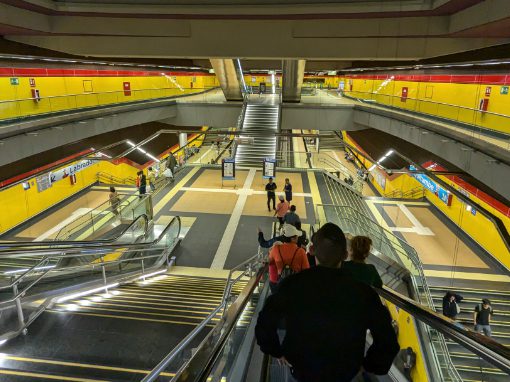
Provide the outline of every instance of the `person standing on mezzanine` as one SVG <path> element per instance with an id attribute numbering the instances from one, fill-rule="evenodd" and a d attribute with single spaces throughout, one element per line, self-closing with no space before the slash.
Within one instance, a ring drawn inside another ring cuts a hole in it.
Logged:
<path id="1" fill-rule="evenodd" d="M 273 178 L 271 176 L 268 180 L 268 182 L 265 187 L 265 191 L 267 192 L 267 203 L 268 211 L 272 211 L 270 206 L 272 200 L 272 206 L 273 210 L 276 210 L 276 198 L 275 191 L 277 187 L 276 183 L 273 182 Z"/>

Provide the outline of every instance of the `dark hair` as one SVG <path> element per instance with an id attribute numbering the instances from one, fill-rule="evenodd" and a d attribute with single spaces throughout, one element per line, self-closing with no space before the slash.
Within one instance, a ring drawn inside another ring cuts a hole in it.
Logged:
<path id="1" fill-rule="evenodd" d="M 110 192 L 116 192 L 115 188 L 112 186 L 110 186 Z"/>
<path id="2" fill-rule="evenodd" d="M 274 179 L 271 177 L 269 177 L 269 181 L 272 181 Z"/>
<path id="3" fill-rule="evenodd" d="M 151 171 L 152 171 L 152 167 L 149 167 L 148 170 Z"/>
<path id="4" fill-rule="evenodd" d="M 143 171 L 139 171 L 138 170 L 137 175 L 139 175 L 143 174 Z"/>
<path id="5" fill-rule="evenodd" d="M 360 262 L 364 262 L 369 255 L 372 243 L 372 241 L 369 237 L 363 236 L 355 236 L 351 241 L 352 260 Z"/>
<path id="6" fill-rule="evenodd" d="M 345 260 L 347 256 L 347 247 L 345 235 L 341 229 L 336 225 L 332 223 L 326 223 L 313 235 L 312 240 L 314 247 L 314 253 L 321 265 L 332 268 L 337 267 L 341 261 Z"/>
<path id="7" fill-rule="evenodd" d="M 295 212 L 296 210 L 296 206 L 295 205 L 291 205 L 290 210 L 290 211 Z"/>

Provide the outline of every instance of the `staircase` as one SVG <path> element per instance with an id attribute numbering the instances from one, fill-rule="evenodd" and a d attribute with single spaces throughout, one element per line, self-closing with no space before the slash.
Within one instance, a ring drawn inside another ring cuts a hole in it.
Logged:
<path id="1" fill-rule="evenodd" d="M 510 347 L 510 297 L 507 283 L 494 283 L 494 285 L 502 284 L 503 290 L 486 290 L 467 288 L 454 288 L 447 286 L 430 286 L 431 292 L 436 310 L 442 313 L 442 298 L 448 290 L 459 294 L 464 297 L 460 304 L 461 312 L 457 317 L 457 321 L 469 328 L 473 330 L 473 312 L 476 305 L 481 303 L 482 298 L 488 298 L 491 302 L 492 307 L 495 313 L 491 322 L 492 338 L 505 346 Z M 479 381 L 498 382 L 508 381 L 508 375 L 501 372 L 501 371 L 472 353 L 467 352 L 466 349 L 451 341 L 446 340 L 451 359 L 455 367 L 464 381 Z"/>
<path id="2" fill-rule="evenodd" d="M 344 147 L 343 142 L 340 137 L 336 135 L 334 131 L 323 131 L 319 130 L 319 151 L 326 150 L 340 150 Z"/>
<path id="3" fill-rule="evenodd" d="M 323 174 L 323 178 L 327 188 L 329 194 L 331 198 L 331 204 L 342 206 L 349 206 L 353 208 L 363 214 L 370 217 L 372 213 L 363 199 L 362 195 L 352 189 L 348 186 L 340 183 L 327 175 Z"/>
<path id="4" fill-rule="evenodd" d="M 98 293 L 57 301 L 55 305 L 46 310 L 30 327 L 27 335 L 12 339 L 3 344 L 0 381 L 73 381 L 77 382 L 110 381 L 139 381 L 191 331 L 221 303 L 226 283 L 226 279 L 164 273 L 145 279 L 141 279 Z M 221 313 L 190 343 L 189 351 L 197 345 L 220 319 Z M 184 359 L 176 359 L 157 381 L 169 381 Z M 254 308 L 248 308 L 240 326 L 248 325 Z M 233 294 L 237 295 L 246 283 L 242 282 L 234 285 Z"/>
<path id="5" fill-rule="evenodd" d="M 277 139 L 275 135 L 278 129 L 279 109 L 279 105 L 270 105 L 253 103 L 249 103 L 247 106 L 243 124 L 240 139 L 251 137 L 253 138 L 253 143 L 238 143 L 235 158 L 237 166 L 256 167 L 261 167 L 264 158 L 275 158 L 276 153 Z"/>

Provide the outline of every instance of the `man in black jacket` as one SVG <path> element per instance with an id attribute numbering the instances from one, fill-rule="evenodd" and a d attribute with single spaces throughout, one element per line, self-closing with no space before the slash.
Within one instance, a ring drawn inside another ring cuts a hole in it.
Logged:
<path id="1" fill-rule="evenodd" d="M 278 359 L 280 363 L 291 367 L 293 376 L 300 382 L 349 382 L 363 371 L 381 375 L 386 374 L 399 350 L 399 347 L 388 310 L 383 306 L 376 292 L 369 286 L 352 279 L 340 268 L 347 255 L 345 236 L 339 227 L 331 223 L 327 223 L 312 236 L 313 253 L 317 258 L 319 265 L 291 276 L 282 281 L 277 292 L 269 297 L 259 315 L 256 330 L 257 341 L 263 352 Z M 285 336 L 281 344 L 277 331 L 279 324 L 283 319 L 286 326 Z M 366 337 L 367 329 L 372 333 L 373 341 L 365 356 Z"/>

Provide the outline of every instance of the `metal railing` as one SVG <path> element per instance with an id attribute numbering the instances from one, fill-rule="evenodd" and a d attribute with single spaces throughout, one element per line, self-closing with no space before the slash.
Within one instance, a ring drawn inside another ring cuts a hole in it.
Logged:
<path id="1" fill-rule="evenodd" d="M 399 109 L 427 115 L 450 121 L 452 121 L 466 125 L 481 132 L 485 129 L 495 131 L 499 134 L 510 136 L 509 134 L 502 131 L 497 127 L 502 126 L 507 126 L 510 122 L 510 115 L 481 110 L 477 108 L 423 99 L 408 97 L 403 97 L 399 95 L 381 94 L 377 92 L 371 92 L 349 91 L 344 90 L 342 94 L 347 97 L 366 103 L 375 103 L 378 105 L 387 106 Z"/>
<path id="2" fill-rule="evenodd" d="M 91 276 L 91 271 L 100 270 L 103 285 L 98 289 L 107 291 L 111 286 L 108 282 L 108 270 L 112 270 L 113 276 L 120 280 L 118 275 L 128 274 L 130 278 L 136 273 L 144 275 L 148 269 L 158 268 L 165 262 L 170 266 L 169 255 L 179 240 L 181 225 L 180 217 L 174 217 L 165 227 L 157 238 L 150 242 L 136 242 L 141 238 L 146 238 L 147 233 L 143 232 L 135 238 L 135 243 L 113 244 L 106 244 L 92 251 L 88 250 L 81 245 L 63 248 L 50 249 L 36 249 L 28 253 L 22 250 L 5 251 L 3 258 L 13 259 L 30 257 L 40 261 L 28 269 L 22 269 L 17 273 L 12 271 L 1 273 L 0 277 L 7 278 L 11 280 L 7 285 L 1 285 L 0 290 L 6 290 L 12 288 L 13 296 L 0 302 L 3 305 L 14 302 L 18 317 L 18 328 L 0 336 L 0 341 L 7 340 L 27 331 L 28 327 L 46 308 L 52 302 L 52 298 L 47 298 L 36 311 L 32 313 L 28 320 L 25 320 L 22 307 L 22 298 L 26 297 L 28 292 L 41 282 L 41 280 L 61 275 L 73 275 L 76 280 L 76 273 L 86 273 L 87 277 Z M 73 259 L 84 260 L 88 263 L 75 266 L 58 266 L 63 259 L 68 260 Z M 122 253 L 114 260 L 108 260 L 104 258 L 113 251 L 119 251 Z M 141 264 L 139 269 L 133 269 L 129 264 L 137 262 Z M 143 253 L 161 249 L 161 253 L 144 255 Z M 27 284 L 20 291 L 19 288 L 25 280 Z M 157 246 L 166 238 L 161 248 Z M 51 263 L 56 263 L 52 266 L 44 266 Z M 123 264 L 128 264 L 123 270 Z M 127 258 L 127 254 L 134 255 Z"/>
<path id="3" fill-rule="evenodd" d="M 260 251 L 254 256 L 239 264 L 230 270 L 228 276 L 222 299 L 219 305 L 196 327 L 169 353 L 163 359 L 147 376 L 142 379 L 142 382 L 152 382 L 158 379 L 160 374 L 186 349 L 191 342 L 219 313 L 223 311 L 221 319 L 216 328 L 220 327 L 227 323 L 232 322 L 228 310 L 232 303 L 234 306 L 237 302 L 231 301 L 233 286 L 237 283 L 244 277 L 249 276 L 250 280 L 242 294 L 247 295 L 251 294 L 264 274 L 267 267 L 263 267 L 263 256 Z M 237 311 L 240 307 L 244 307 L 247 300 L 245 299 L 244 304 L 239 304 L 235 306 Z M 237 277 L 233 277 L 234 273 L 244 268 Z M 228 334 L 222 330 L 222 339 Z"/>
<path id="4" fill-rule="evenodd" d="M 101 171 L 96 174 L 98 182 L 103 183 L 111 184 L 126 185 L 135 185 L 136 181 L 136 179 L 131 177 L 127 177 L 121 178 L 107 172 L 103 172 Z"/>
<path id="5" fill-rule="evenodd" d="M 203 93 L 218 88 L 216 87 L 193 88 L 171 87 L 135 89 L 127 91 L 86 92 L 77 94 L 70 94 L 50 96 L 24 98 L 0 101 L 0 107 L 2 110 L 2 116 L 1 120 L 12 120 L 21 119 L 44 115 L 101 107 L 126 104 L 136 102 L 158 100 L 168 98 L 169 99 Z"/>
<path id="6" fill-rule="evenodd" d="M 386 198 L 395 198 L 408 199 L 421 198 L 425 197 L 426 188 L 422 187 L 416 187 L 406 191 L 404 191 L 401 189 L 394 190 L 391 192 L 384 194 L 385 199 Z"/>

